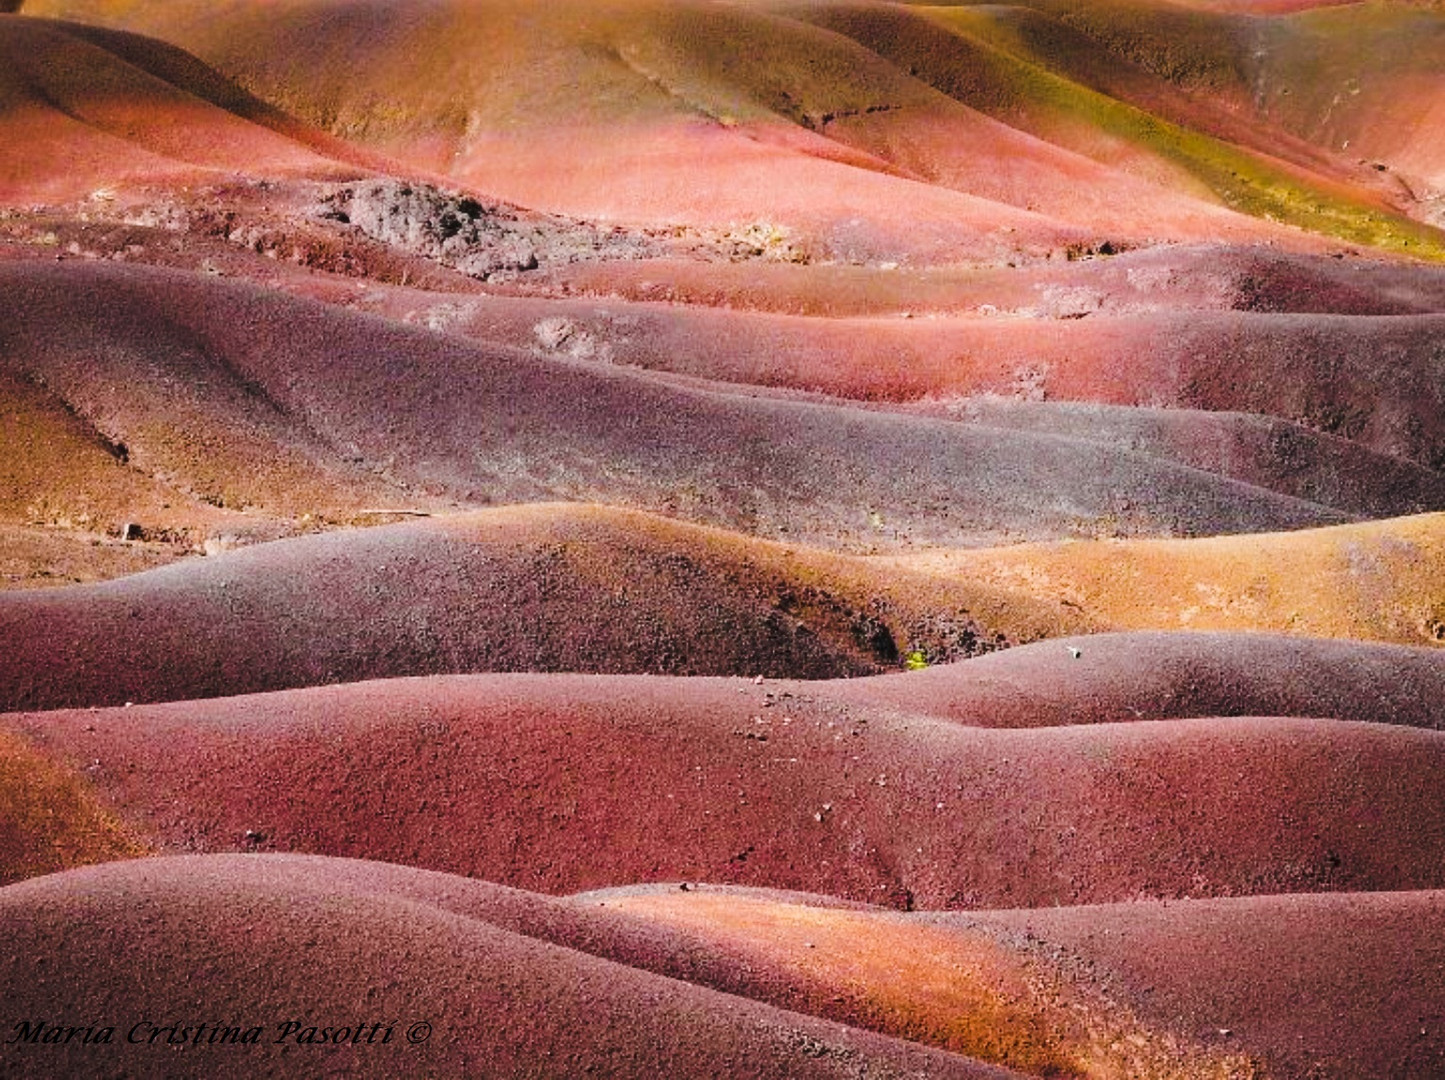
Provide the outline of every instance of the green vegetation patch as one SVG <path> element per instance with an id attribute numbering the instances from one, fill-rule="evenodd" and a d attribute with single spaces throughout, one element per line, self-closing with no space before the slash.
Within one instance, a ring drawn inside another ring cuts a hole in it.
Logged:
<path id="1" fill-rule="evenodd" d="M 1445 233 L 1386 209 L 1314 185 L 1279 165 L 1222 141 L 1158 117 L 1054 73 L 1028 57 L 1026 49 L 988 10 L 931 7 L 917 10 L 970 46 L 970 61 L 985 68 L 986 81 L 996 83 L 1004 91 L 988 100 L 964 100 L 968 104 L 1008 119 L 1022 117 L 1034 124 L 1063 121 L 1092 128 L 1140 147 L 1181 168 L 1207 186 L 1226 206 L 1245 214 L 1290 225 L 1353 243 L 1445 262 Z"/>

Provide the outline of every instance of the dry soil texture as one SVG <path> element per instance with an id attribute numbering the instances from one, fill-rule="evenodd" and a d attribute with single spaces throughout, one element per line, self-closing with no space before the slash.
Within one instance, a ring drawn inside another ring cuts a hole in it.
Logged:
<path id="1" fill-rule="evenodd" d="M 1024 0 L 1010 5 L 869 0 L 0 0 L 0 1076 L 857 1076 L 1142 1080 L 1433 1080 L 1445 1068 L 1445 12 L 1406 0 Z"/>

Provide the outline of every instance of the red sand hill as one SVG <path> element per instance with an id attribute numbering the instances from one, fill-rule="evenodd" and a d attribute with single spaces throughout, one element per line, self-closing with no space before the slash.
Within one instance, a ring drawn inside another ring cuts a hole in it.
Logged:
<path id="1" fill-rule="evenodd" d="M 116 1027 L 112 1044 L 6 1042 L 0 1060 L 9 1075 L 95 1075 L 121 1069 L 149 1074 L 181 1068 L 220 1077 L 331 1072 L 380 1077 L 423 1074 L 501 1077 L 618 1072 L 634 1075 L 848 1077 L 863 1068 L 892 1075 L 1004 1080 L 1013 1074 L 957 1056 L 698 988 L 507 931 L 456 910 L 448 883 L 424 876 L 415 888 L 389 886 L 388 875 L 329 864 L 225 859 L 143 861 L 26 882 L 0 892 L 4 999 L 32 1024 L 63 1024 L 73 1015 Z M 208 1042 L 207 1033 L 237 1025 L 264 1028 L 256 1043 Z M 344 1026 L 351 1030 L 333 1046 L 301 1041 Z M 115 944 L 99 953 L 77 947 L 77 933 Z M 363 1022 L 372 1043 L 354 1037 Z"/>
<path id="2" fill-rule="evenodd" d="M 1436 797 L 1445 746 L 1430 704 L 1441 676 L 1438 654 L 1262 642 L 1255 685 L 1236 690 L 1215 656 L 1224 640 L 1204 639 L 1198 656 L 1104 639 L 1104 673 L 1074 677 L 1071 665 L 1093 665 L 1094 639 L 1083 638 L 1078 661 L 1058 642 L 1034 647 L 1032 685 L 1010 691 L 1008 655 L 964 663 L 926 686 L 923 707 L 947 684 L 949 716 L 915 712 L 912 675 L 824 684 L 552 675 L 395 680 L 204 702 L 12 716 L 5 722 L 54 760 L 85 771 L 107 805 L 165 851 L 296 851 L 402 862 L 550 892 L 660 880 L 736 882 L 925 908 L 1052 905 L 1163 897 L 1439 887 L 1445 823 Z M 1330 711 L 1361 719 L 1209 718 L 1208 709 L 1316 707 L 1309 677 L 1318 670 L 1320 688 L 1359 680 L 1353 699 Z M 1371 691 L 1396 671 L 1411 681 Z M 1233 642 L 1233 657 L 1251 657 L 1247 640 Z"/>
<path id="3" fill-rule="evenodd" d="M 96 194 L 114 200 L 117 187 L 139 182 L 195 183 L 221 177 L 330 176 L 356 173 L 354 162 L 375 159 L 292 120 L 240 90 L 185 53 L 155 40 L 46 20 L 0 15 L 0 202 L 70 201 Z"/>
<path id="4" fill-rule="evenodd" d="M 217 1076 L 329 1066 L 363 1076 L 428 1069 L 472 1075 L 562 1074 L 591 1068 L 687 1075 L 855 1075 L 859 1067 L 905 1075 L 1121 1077 L 1147 1075 L 1313 1076 L 1428 1075 L 1440 1062 L 1440 1036 L 1430 1026 L 1442 1000 L 1435 938 L 1439 893 L 1353 894 L 927 916 L 850 909 L 798 896 L 712 889 L 628 890 L 560 901 L 401 867 L 314 858 L 215 856 L 118 864 L 25 882 L 0 891 L 5 995 L 38 1025 L 69 1009 L 115 1025 L 114 1044 L 4 1045 L 5 1067 L 21 1076 L 92 1070 L 95 1062 L 149 1071 L 157 1052 Z M 277 1046 L 274 1013 L 321 1027 L 394 1022 L 392 1043 Z M 177 1020 L 200 1009 L 184 1048 L 125 1043 L 136 1008 Z M 82 926 L 122 946 L 91 959 L 66 946 L 70 930 Z M 254 1044 L 206 1042 L 210 1029 L 256 1024 L 266 1038 Z M 1013 1063 L 1021 1072 L 1006 1072 L 920 1043 Z M 1312 978 L 1306 1001 L 1290 976 L 1304 966 Z M 1382 999 L 1393 1004 L 1382 1024 L 1375 1019 Z"/>
<path id="5" fill-rule="evenodd" d="M 1445 991 L 1439 929 L 1445 874 L 1445 426 L 1445 88 L 1439 3 L 1275 0 L 1059 0 L 931 5 L 869 0 L 425 0 L 0 0 L 0 586 L 0 916 L 0 1075 L 943 1076 L 1048 1080 L 1430 1080 L 1445 1074 Z"/>
<path id="6" fill-rule="evenodd" d="M 910 650 L 944 658 L 1091 628 L 1061 604 L 1042 598 L 946 582 L 812 549 L 789 547 L 606 507 L 543 505 L 269 543 L 97 585 L 0 594 L 0 633 L 8 658 L 0 668 L 3 708 L 46 708 L 194 698 L 405 675 L 477 671 L 589 671 L 818 677 L 895 670 Z"/>
<path id="7" fill-rule="evenodd" d="M 531 7 L 506 0 L 436 4 L 420 9 L 373 0 L 351 2 L 344 16 L 314 0 L 228 7 L 192 4 L 117 7 L 94 0 L 30 0 L 21 10 L 91 20 L 152 34 L 187 48 L 273 105 L 423 170 L 538 208 L 628 221 L 759 224 L 793 233 L 821 256 L 849 260 L 974 261 L 1059 248 L 1107 229 L 1117 240 L 1263 239 L 1310 246 L 1270 218 L 1372 243 L 1441 251 L 1440 234 L 1399 214 L 1391 200 L 1418 201 L 1379 189 L 1372 169 L 1349 168 L 1295 131 L 1323 113 L 1315 102 L 1303 117 L 1264 110 L 1248 124 L 1218 122 L 1242 93 L 1246 61 L 1231 17 L 1197 15 L 1181 48 L 1168 44 L 1179 23 L 1162 4 L 1108 5 L 1092 19 L 1066 4 L 1042 4 L 1039 12 L 967 7 L 922 10 L 899 4 L 722 7 L 690 2 Z M 1265 71 L 1275 95 L 1305 84 L 1313 25 L 1280 20 Z M 1362 127 L 1408 119 L 1383 87 L 1436 88 L 1410 74 L 1370 71 L 1332 51 L 1341 76 L 1374 77 Z M 1186 107 L 1193 85 L 1176 86 L 1179 48 L 1210 58 L 1233 79 L 1211 83 L 1220 107 Z M 1335 44 L 1361 35 L 1385 49 L 1439 28 L 1425 15 L 1412 26 L 1374 14 L 1328 37 Z M 1414 170 L 1431 166 L 1408 155 L 1429 142 L 1430 124 L 1409 123 L 1399 155 Z M 1096 86 L 1099 63 L 1079 71 L 1069 57 L 1106 56 L 1129 75 Z M 889 203 L 908 205 L 907 222 L 876 212 Z"/>
<path id="8" fill-rule="evenodd" d="M 934 663 L 1046 638 L 1101 629 L 1250 629 L 1438 645 L 1445 606 L 1439 587 L 1442 552 L 1438 515 L 1329 530 L 1193 541 L 1097 542 L 862 558 L 779 544 L 605 507 L 541 505 L 270 543 L 96 585 L 0 594 L 0 636 L 8 661 L 0 670 L 0 705 L 34 709 L 210 697 L 363 679 L 480 671 L 570 671 L 753 675 L 817 678 L 895 670 L 912 656 Z M 1225 668 L 1249 701 L 1251 652 L 1291 646 L 1246 637 L 1156 639 L 1187 654 L 1209 640 L 1217 664 L 1233 649 L 1243 655 Z M 1304 714 L 1333 714 L 1325 696 Z M 1210 700 L 1228 701 L 1225 682 L 1213 686 Z M 1121 686 L 1144 676 L 1124 668 Z M 1277 711 L 1267 704 L 1224 711 Z"/>

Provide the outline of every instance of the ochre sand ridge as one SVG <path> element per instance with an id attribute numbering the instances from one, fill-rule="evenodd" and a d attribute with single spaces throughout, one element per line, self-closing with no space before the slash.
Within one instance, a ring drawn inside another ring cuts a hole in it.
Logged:
<path id="1" fill-rule="evenodd" d="M 396 676 L 489 671 L 639 672 L 816 678 L 897 670 L 912 653 L 933 663 L 1045 638 L 1108 629 L 1258 630 L 1436 646 L 1444 613 L 1438 515 L 1274 535 L 1180 541 L 1094 542 L 857 558 L 760 540 L 614 508 L 545 504 L 274 542 L 95 585 L 0 594 L 0 638 L 11 661 L 0 672 L 0 702 L 8 710 L 179 700 Z"/>
<path id="2" fill-rule="evenodd" d="M 1440 572 L 1442 516 L 1434 514 L 1390 521 L 1266 536 L 1217 537 L 1180 541 L 1106 541 L 953 552 L 935 551 L 889 562 L 950 579 L 1056 597 L 1100 625 L 1121 629 L 1254 630 L 1436 644 L 1445 641 L 1445 580 Z"/>
<path id="3" fill-rule="evenodd" d="M 95 799 L 84 772 L 58 768 L 43 755 L 37 755 L 27 741 L 7 734 L 0 738 L 0 882 L 8 883 L 80 865 L 139 856 L 147 851 L 145 844 Z"/>
<path id="4" fill-rule="evenodd" d="M 905 1031 L 927 1043 L 1007 1049 L 1001 1059 L 1043 1045 L 1070 1058 L 1073 1073 L 1085 1076 L 1280 1076 L 1430 1074 L 1442 1057 L 1441 1035 L 1417 1004 L 1438 999 L 1439 970 L 1426 928 L 1439 912 L 1439 893 L 1336 894 L 911 916 L 805 909 L 753 899 L 659 890 L 604 898 L 647 924 L 664 923 L 731 955 L 716 978 L 764 985 L 771 1000 L 811 1003 L 826 1015 L 849 1015 L 878 1030 Z M 991 1013 L 972 997 L 992 990 L 1014 1007 L 1003 1022 L 970 1031 L 970 1019 Z M 1022 1020 L 1031 1013 L 1045 1020 L 1046 1039 L 1033 1042 Z M 1380 999 L 1403 1006 L 1379 1027 L 1372 1017 Z M 1027 989 L 1010 981 L 1009 957 Z M 1311 990 L 1301 995 L 1297 980 L 1304 975 Z"/>

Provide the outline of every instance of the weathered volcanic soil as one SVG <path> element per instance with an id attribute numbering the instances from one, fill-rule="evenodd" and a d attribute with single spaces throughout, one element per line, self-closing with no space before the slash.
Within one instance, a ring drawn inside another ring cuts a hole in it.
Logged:
<path id="1" fill-rule="evenodd" d="M 893 1075 L 1001 1079 L 1014 1075 L 958 1056 L 682 983 L 501 928 L 466 912 L 466 889 L 488 895 L 492 887 L 413 874 L 392 889 L 389 870 L 320 861 L 265 863 L 245 858 L 146 861 L 87 869 L 13 886 L 2 895 L 6 999 L 25 1016 L 86 1015 L 113 1022 L 124 1045 L 6 1045 L 2 1052 L 7 1072 L 80 1075 L 119 1068 L 152 1074 L 181 1068 L 221 1076 L 253 1076 L 262 1071 L 315 1075 L 317 1070 L 369 1076 L 412 1074 L 514 1076 L 619 1071 L 633 1075 L 850 1076 L 862 1069 Z M 74 942 L 77 925 L 146 958 L 143 966 L 126 964 L 118 950 L 102 960 Z M 258 1025 L 264 1030 L 254 1044 L 197 1042 L 218 1028 Z M 320 1034 L 308 1028 L 349 1029 L 335 1044 L 298 1043 Z M 203 1014 L 183 1036 L 168 1018 Z M 367 1022 L 368 1043 L 355 1038 Z M 151 1031 L 173 1029 L 152 1042 Z"/>
<path id="2" fill-rule="evenodd" d="M 1254 686 L 1227 702 L 1228 685 L 1125 703 L 1093 722 L 1008 724 L 1008 712 L 1035 719 L 1028 691 L 1000 692 L 989 661 L 964 661 L 954 682 L 978 711 L 963 718 L 922 715 L 890 700 L 888 684 L 908 683 L 907 675 L 882 676 L 862 694 L 845 684 L 549 675 L 396 680 L 172 705 L 14 715 L 8 722 L 44 754 L 84 775 L 139 833 L 164 850 L 306 851 L 419 865 L 550 892 L 678 878 L 782 887 L 908 907 L 991 907 L 1321 890 L 1440 887 L 1445 821 L 1435 796 L 1445 764 L 1445 737 L 1427 706 L 1443 675 L 1431 656 L 1372 649 L 1339 660 L 1367 677 L 1389 667 L 1415 675 L 1415 684 L 1376 704 L 1364 693 L 1348 720 L 1292 717 L 1288 694 Z M 1325 643 L 1315 649 L 1282 647 L 1275 684 L 1289 684 L 1290 660 L 1307 671 L 1340 651 Z M 1070 654 L 1059 647 L 1051 698 L 1088 701 L 1090 680 L 1069 677 Z M 1280 716 L 1210 718 L 1210 705 L 1233 711 L 1272 697 Z M 1204 670 L 1216 637 L 1192 661 Z"/>
<path id="3" fill-rule="evenodd" d="M 979 1080 L 1434 1080 L 1445 1064 L 1445 12 L 1410 0 L 1039 0 L 931 5 L 892 0 L 227 0 L 0 0 L 0 1076 L 964 1077 Z"/>

